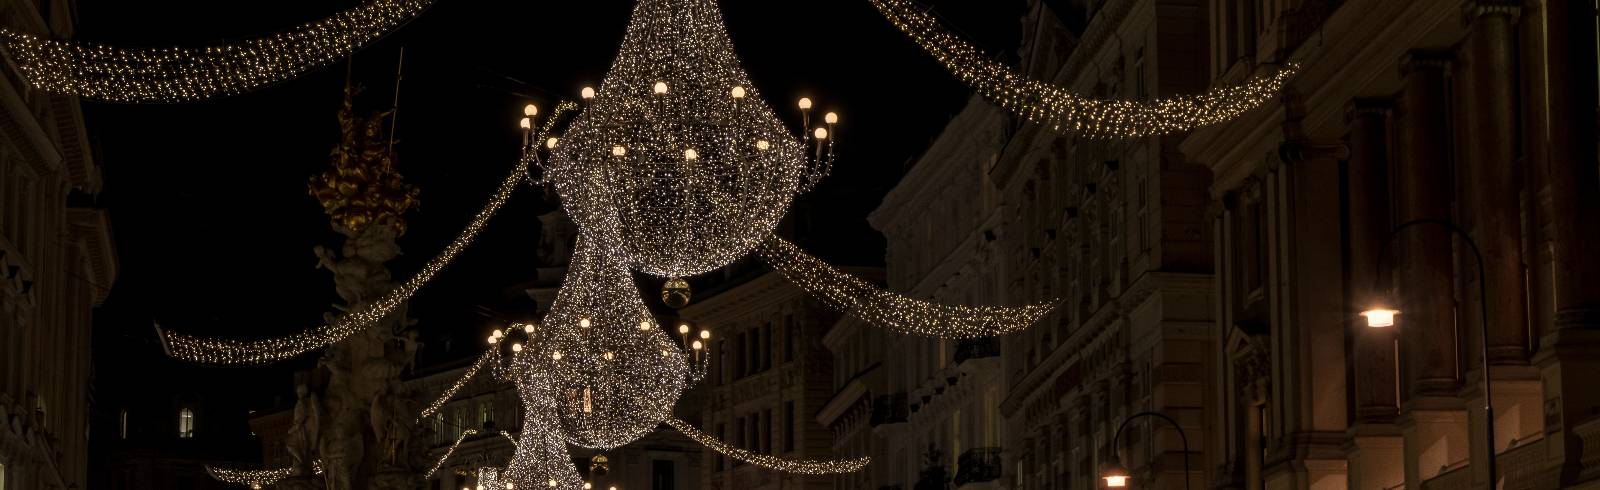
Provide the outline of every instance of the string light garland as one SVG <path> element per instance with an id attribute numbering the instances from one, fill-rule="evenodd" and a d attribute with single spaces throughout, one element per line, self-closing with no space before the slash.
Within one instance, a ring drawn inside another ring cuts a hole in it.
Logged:
<path id="1" fill-rule="evenodd" d="M 523 425 L 512 459 L 499 477 L 522 489 L 578 490 L 583 482 L 568 450 L 559 419 L 556 394 L 550 374 L 534 371 L 518 378 L 517 387 L 524 409 Z M 532 356 L 530 350 L 514 357 L 519 363 Z"/>
<path id="2" fill-rule="evenodd" d="M 1144 101 L 1094 99 L 1055 85 L 1032 79 L 986 56 L 974 46 L 942 26 L 937 18 L 921 9 L 911 0 L 869 0 L 887 19 L 946 67 L 951 73 L 990 101 L 1019 116 L 1054 129 L 1095 138 L 1132 138 L 1179 133 L 1230 120 L 1273 99 L 1299 68 L 1299 64 L 1287 63 L 1272 73 L 1252 78 L 1240 84 L 1216 88 L 1205 93 Z"/>
<path id="3" fill-rule="evenodd" d="M 648 273 L 672 279 L 714 270 L 748 253 L 780 220 L 795 196 L 824 175 L 832 157 L 832 139 L 811 141 L 810 104 L 802 106 L 804 140 L 793 136 L 765 103 L 740 64 L 714 0 L 642 0 L 637 3 L 616 59 L 598 91 L 583 90 L 585 106 L 556 145 L 549 175 L 569 215 L 582 231 L 619 238 L 595 243 L 619 262 Z"/>
<path id="4" fill-rule="evenodd" d="M 355 7 L 281 33 L 230 44 L 192 48 L 122 48 L 109 45 L 56 40 L 0 27 L 0 37 L 30 85 L 47 92 L 118 103 L 173 103 L 197 101 L 239 94 L 294 78 L 345 57 L 414 18 L 432 4 L 434 0 L 370 0 Z"/>
<path id="5" fill-rule="evenodd" d="M 759 254 L 764 261 L 796 285 L 846 313 L 883 328 L 899 333 L 949 339 L 964 339 L 994 336 L 1027 328 L 1051 311 L 1059 300 L 1017 307 L 949 305 L 919 300 L 884 290 L 835 268 L 801 250 L 793 244 L 773 234 L 759 247 Z"/>
<path id="6" fill-rule="evenodd" d="M 475 435 L 479 432 L 475 429 L 464 429 L 453 443 L 447 448 L 445 452 L 430 468 L 424 475 L 424 479 L 431 479 L 434 474 L 442 467 L 461 443 L 467 438 Z"/>
<path id="7" fill-rule="evenodd" d="M 257 340 L 239 340 L 201 337 L 169 331 L 156 327 L 164 349 L 168 356 L 194 363 L 231 366 L 264 364 L 289 358 L 342 340 L 380 321 L 409 299 L 418 289 L 428 282 L 474 240 L 483 227 L 510 198 L 518 183 L 525 178 L 530 159 L 524 158 L 500 185 L 488 202 L 454 240 L 410 278 L 365 307 L 337 318 L 334 322 L 291 335 Z"/>
<path id="8" fill-rule="evenodd" d="M 238 485 L 246 486 L 253 489 L 261 489 L 275 484 L 280 481 L 293 475 L 293 468 L 288 467 L 268 470 L 241 470 L 220 468 L 208 465 L 204 467 L 211 477 L 221 482 Z"/>
<path id="9" fill-rule="evenodd" d="M 705 433 L 688 423 L 671 417 L 666 423 L 696 442 L 719 453 L 766 469 L 796 474 L 813 475 L 838 474 L 858 471 L 870 463 L 871 457 L 862 457 L 850 459 L 826 460 L 798 460 L 754 453 L 735 447 Z"/>
<path id="10" fill-rule="evenodd" d="M 461 389 L 472 379 L 483 366 L 490 363 L 496 358 L 497 351 L 492 349 L 482 355 L 463 373 L 462 377 L 457 380 L 426 408 L 420 414 L 416 422 L 420 424 L 425 419 L 442 409 L 455 395 Z"/>

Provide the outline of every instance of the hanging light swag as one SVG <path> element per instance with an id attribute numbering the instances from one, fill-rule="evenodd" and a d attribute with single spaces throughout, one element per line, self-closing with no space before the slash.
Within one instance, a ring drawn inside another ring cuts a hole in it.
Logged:
<path id="1" fill-rule="evenodd" d="M 888 20 L 934 57 L 954 75 L 990 101 L 1030 121 L 1048 126 L 1055 130 L 1096 138 L 1132 138 L 1179 133 L 1230 120 L 1273 99 L 1300 67 L 1295 63 L 1287 63 L 1274 72 L 1252 78 L 1238 85 L 1220 87 L 1205 93 L 1145 101 L 1096 99 L 1077 94 L 1065 88 L 1029 78 L 987 56 L 971 44 L 942 26 L 934 16 L 921 9 L 911 0 L 869 0 Z"/>
<path id="2" fill-rule="evenodd" d="M 8 48 L 30 85 L 48 92 L 110 102 L 129 103 L 167 103 L 190 102 L 244 93 L 293 78 L 347 56 L 421 14 L 434 0 L 370 0 L 353 8 L 285 32 L 235 43 L 195 48 L 127 48 L 72 41 L 59 41 L 0 27 L 0 41 Z"/>

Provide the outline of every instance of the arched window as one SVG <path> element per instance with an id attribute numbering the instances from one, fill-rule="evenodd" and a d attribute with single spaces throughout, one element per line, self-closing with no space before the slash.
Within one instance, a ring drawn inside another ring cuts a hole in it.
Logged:
<path id="1" fill-rule="evenodd" d="M 189 408 L 185 407 L 180 410 L 179 415 L 179 437 L 184 439 L 193 438 L 194 434 L 194 412 Z"/>

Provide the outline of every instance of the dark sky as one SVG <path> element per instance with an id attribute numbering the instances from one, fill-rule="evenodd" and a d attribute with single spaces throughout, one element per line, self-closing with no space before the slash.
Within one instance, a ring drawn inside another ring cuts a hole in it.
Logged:
<path id="1" fill-rule="evenodd" d="M 291 393 L 290 371 L 305 360 L 267 368 L 219 369 L 183 365 L 160 356 L 151 322 L 181 331 L 246 337 L 284 334 L 318 324 L 335 298 L 329 272 L 314 268 L 313 245 L 338 246 L 320 206 L 306 193 L 307 178 L 322 171 L 338 135 L 335 114 L 346 77 L 342 63 L 253 94 L 190 105 L 117 105 L 85 103 L 86 118 L 98 145 L 107 183 L 98 203 L 110 210 L 121 270 L 110 298 L 96 316 L 96 404 L 103 417 L 122 407 L 166 407 L 177 393 L 204 399 L 214 406 L 210 433 L 222 444 L 243 434 L 243 409 L 270 408 L 273 396 Z M 355 56 L 355 79 L 368 90 L 357 105 L 386 109 L 393 95 L 395 60 L 402 45 L 406 54 L 398 136 L 399 168 L 421 191 L 421 206 L 406 217 L 411 227 L 400 243 L 407 254 L 390 265 L 397 278 L 407 277 L 455 236 L 507 172 L 517 153 L 516 119 L 527 101 L 549 109 L 557 97 L 574 98 L 580 86 L 597 84 L 614 55 L 633 2 L 628 0 L 441 0 L 416 21 Z M 722 0 L 728 28 L 746 68 L 770 103 L 797 125 L 792 100 L 804 95 L 841 114 L 839 159 L 834 174 L 805 200 L 806 218 L 831 223 L 829 237 L 807 237 L 820 255 L 849 263 L 881 261 L 881 241 L 864 220 L 898 178 L 906 161 L 920 152 L 970 94 L 876 12 L 866 0 Z M 411 309 L 436 355 L 448 335 L 479 340 L 489 328 L 477 308 L 502 302 L 506 287 L 532 279 L 538 215 L 547 208 L 537 193 L 524 187 L 467 252 L 413 298 Z M 355 3 L 299 0 L 79 0 L 81 39 L 125 45 L 194 45 L 267 33 L 331 14 Z M 961 30 L 994 53 L 1013 50 L 1022 7 L 1021 0 L 943 0 L 936 7 Z"/>

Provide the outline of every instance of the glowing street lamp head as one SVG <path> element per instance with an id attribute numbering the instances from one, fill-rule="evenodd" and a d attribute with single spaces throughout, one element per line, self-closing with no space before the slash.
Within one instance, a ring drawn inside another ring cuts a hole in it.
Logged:
<path id="1" fill-rule="evenodd" d="M 524 117 L 519 120 L 519 128 L 526 130 L 531 129 L 532 125 L 531 119 L 527 117 Z"/>
<path id="2" fill-rule="evenodd" d="M 529 104 L 524 107 L 523 115 L 529 117 L 536 116 L 538 113 L 538 109 L 536 105 L 532 104 Z"/>
<path id="3" fill-rule="evenodd" d="M 836 124 L 839 118 L 837 114 L 833 112 L 827 112 L 824 119 L 827 124 Z"/>
<path id="4" fill-rule="evenodd" d="M 1368 327 L 1375 328 L 1384 328 L 1393 326 L 1395 323 L 1395 315 L 1400 314 L 1399 310 L 1378 307 L 1364 311 L 1360 315 L 1366 318 Z"/>
<path id="5" fill-rule="evenodd" d="M 798 102 L 798 107 L 803 110 L 808 110 L 812 108 L 813 104 L 812 100 L 806 97 L 801 97 Z"/>
<path id="6" fill-rule="evenodd" d="M 746 89 L 742 86 L 734 86 L 731 90 L 731 96 L 736 99 L 740 99 L 744 98 L 747 94 Z"/>
<path id="7" fill-rule="evenodd" d="M 596 92 L 593 87 L 583 87 L 581 91 L 581 98 L 587 100 L 595 98 Z"/>
<path id="8" fill-rule="evenodd" d="M 680 324 L 677 331 L 681 334 L 688 334 L 691 328 L 686 324 Z"/>
<path id="9" fill-rule="evenodd" d="M 1106 488 L 1127 488 L 1130 477 L 1126 469 L 1119 464 L 1111 464 L 1105 471 L 1102 477 L 1106 484 Z"/>

